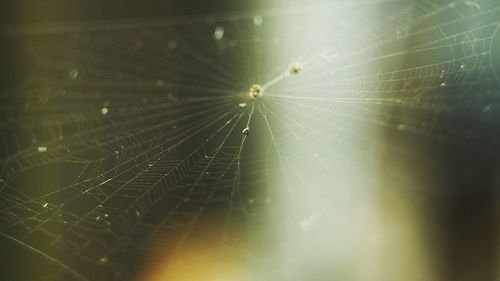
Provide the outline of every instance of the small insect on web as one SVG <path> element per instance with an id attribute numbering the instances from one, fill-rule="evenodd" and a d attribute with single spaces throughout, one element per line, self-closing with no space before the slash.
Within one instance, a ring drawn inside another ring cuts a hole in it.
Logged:
<path id="1" fill-rule="evenodd" d="M 255 85 L 252 85 L 249 91 L 249 95 L 252 100 L 254 100 L 262 96 L 262 91 L 263 93 L 261 86 L 257 84 L 253 84 Z"/>
<path id="2" fill-rule="evenodd" d="M 242 133 L 244 136 L 248 136 L 250 133 L 250 128 L 249 127 L 245 127 L 247 128 L 243 129 Z"/>
<path id="3" fill-rule="evenodd" d="M 290 65 L 289 69 L 289 73 L 293 75 L 297 74 L 301 71 L 302 67 L 301 63 L 295 62 L 294 63 Z"/>

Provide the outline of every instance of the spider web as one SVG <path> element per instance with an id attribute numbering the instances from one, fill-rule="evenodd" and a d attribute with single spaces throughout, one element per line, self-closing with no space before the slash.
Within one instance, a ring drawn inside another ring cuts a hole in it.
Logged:
<path id="1" fill-rule="evenodd" d="M 331 4 L 308 7 L 150 20 L 4 26 L 2 35 L 6 40 L 18 42 L 27 64 L 26 76 L 3 92 L 1 105 L 0 233 L 5 238 L 52 263 L 72 278 L 83 280 L 109 279 L 124 280 L 135 279 L 146 256 L 171 255 L 182 250 L 186 242 L 197 236 L 209 235 L 226 256 L 238 239 L 257 241 L 272 237 L 262 225 L 279 224 L 290 219 L 280 209 L 289 202 L 301 203 L 302 198 L 293 192 L 314 182 L 335 188 L 335 183 L 328 182 L 328 172 L 337 175 L 355 169 L 380 147 L 402 155 L 409 152 L 393 143 L 372 137 L 374 130 L 389 130 L 399 137 L 413 138 L 487 152 L 497 148 L 498 67 L 500 7 L 489 2 L 459 1 L 380 1 L 371 3 Z M 335 18 L 332 25 L 319 30 L 308 30 L 304 23 L 307 17 L 316 17 L 327 20 L 346 11 L 355 16 Z M 264 87 L 264 95 L 254 101 L 248 98 L 248 88 L 258 82 Z M 319 168 L 325 176 L 313 179 L 300 167 L 309 165 Z M 205 221 L 218 230 L 212 234 L 200 233 L 199 227 Z M 280 199 L 276 181 L 287 187 L 288 197 Z M 294 62 L 301 63 L 299 74 L 290 74 L 288 68 Z M 376 20 L 367 17 L 374 8 L 382 11 Z M 371 43 L 351 48 L 360 38 Z M 306 229 L 315 221 L 313 217 L 300 225 Z M 348 31 L 350 24 L 361 27 L 355 34 Z M 241 134 L 245 127 L 251 128 L 248 136 Z M 251 261 L 258 266 L 272 261 Z"/>

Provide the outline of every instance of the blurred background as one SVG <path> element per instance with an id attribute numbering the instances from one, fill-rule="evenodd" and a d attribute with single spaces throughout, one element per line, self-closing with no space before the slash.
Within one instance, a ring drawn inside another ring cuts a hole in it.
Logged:
<path id="1" fill-rule="evenodd" d="M 1 4 L 0 51 L 0 276 L 2 280 L 312 280 L 499 280 L 499 150 L 500 4 L 493 0 L 457 1 L 446 0 L 316 1 L 151 1 L 147 3 L 25 0 Z M 262 95 L 252 99 L 248 93 L 251 85 L 260 85 Z"/>

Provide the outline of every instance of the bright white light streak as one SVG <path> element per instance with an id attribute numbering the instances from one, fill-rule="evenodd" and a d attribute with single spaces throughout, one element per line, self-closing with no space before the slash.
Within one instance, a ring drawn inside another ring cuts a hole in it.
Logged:
<path id="1" fill-rule="evenodd" d="M 377 109 L 371 103 L 355 104 L 332 102 L 331 97 L 349 99 L 362 97 L 362 92 L 344 91 L 353 96 L 340 96 L 332 90 L 338 75 L 354 78 L 376 73 L 380 66 L 372 64 L 362 68 L 350 68 L 339 58 L 344 58 L 354 51 L 374 43 L 368 30 L 375 30 L 377 7 L 361 18 L 356 8 L 336 8 L 331 0 L 308 2 L 304 11 L 313 6 L 312 12 L 283 18 L 281 36 L 276 40 L 280 42 L 266 59 L 269 68 L 283 67 L 282 72 L 277 71 L 263 86 L 272 99 L 263 100 L 263 110 L 274 123 L 270 125 L 278 141 L 292 134 L 295 138 L 295 142 L 276 141 L 282 168 L 274 177 L 272 188 L 279 191 L 274 196 L 287 199 L 280 212 L 285 221 L 277 223 L 274 232 L 281 244 L 282 252 L 268 253 L 264 259 L 278 261 L 270 269 L 262 270 L 262 280 L 391 280 L 397 280 L 399 273 L 387 272 L 393 270 L 388 264 L 384 264 L 385 252 L 395 256 L 401 255 L 398 266 L 406 262 L 417 262 L 408 249 L 414 249 L 414 237 L 390 223 L 399 224 L 398 219 L 386 219 L 377 191 L 380 175 L 376 166 L 380 164 L 375 146 L 359 146 L 359 139 L 376 141 L 377 134 L 367 122 L 359 122 L 360 112 Z M 288 66 L 296 62 L 304 66 L 299 75 L 289 75 Z M 374 49 L 373 53 L 364 52 L 363 56 L 367 58 L 378 56 Z M 300 97 L 305 99 L 279 99 L 280 95 Z M 283 4 L 293 5 L 289 0 L 274 0 Z M 388 234 L 386 227 L 402 233 Z M 339 1 L 339 6 L 345 7 L 350 1 Z M 396 238 L 394 245 L 389 244 L 387 239 Z M 342 72 L 335 74 L 335 68 L 343 68 Z M 325 8 L 316 8 L 324 4 Z"/>

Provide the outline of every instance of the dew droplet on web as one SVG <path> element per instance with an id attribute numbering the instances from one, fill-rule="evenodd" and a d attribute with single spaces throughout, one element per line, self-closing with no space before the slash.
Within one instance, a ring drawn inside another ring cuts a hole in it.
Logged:
<path id="1" fill-rule="evenodd" d="M 79 73 L 78 69 L 74 68 L 72 69 L 68 72 L 68 75 L 71 80 L 72 79 L 76 79 L 78 77 Z"/>
<path id="2" fill-rule="evenodd" d="M 37 146 L 37 150 L 40 154 L 41 153 L 47 152 L 48 148 L 44 146 L 39 146 L 38 148 Z"/>
<path id="3" fill-rule="evenodd" d="M 256 15 L 253 17 L 253 21 L 254 25 L 259 26 L 261 26 L 263 23 L 263 19 L 260 15 Z"/>
<path id="4" fill-rule="evenodd" d="M 219 27 L 216 27 L 214 31 L 213 38 L 216 40 L 222 40 L 224 36 L 224 32 L 225 32 L 223 27 L 221 26 L 217 26 Z"/>
<path id="5" fill-rule="evenodd" d="M 98 260 L 99 264 L 103 265 L 107 263 L 108 262 L 108 258 L 105 256 L 102 257 Z"/>

